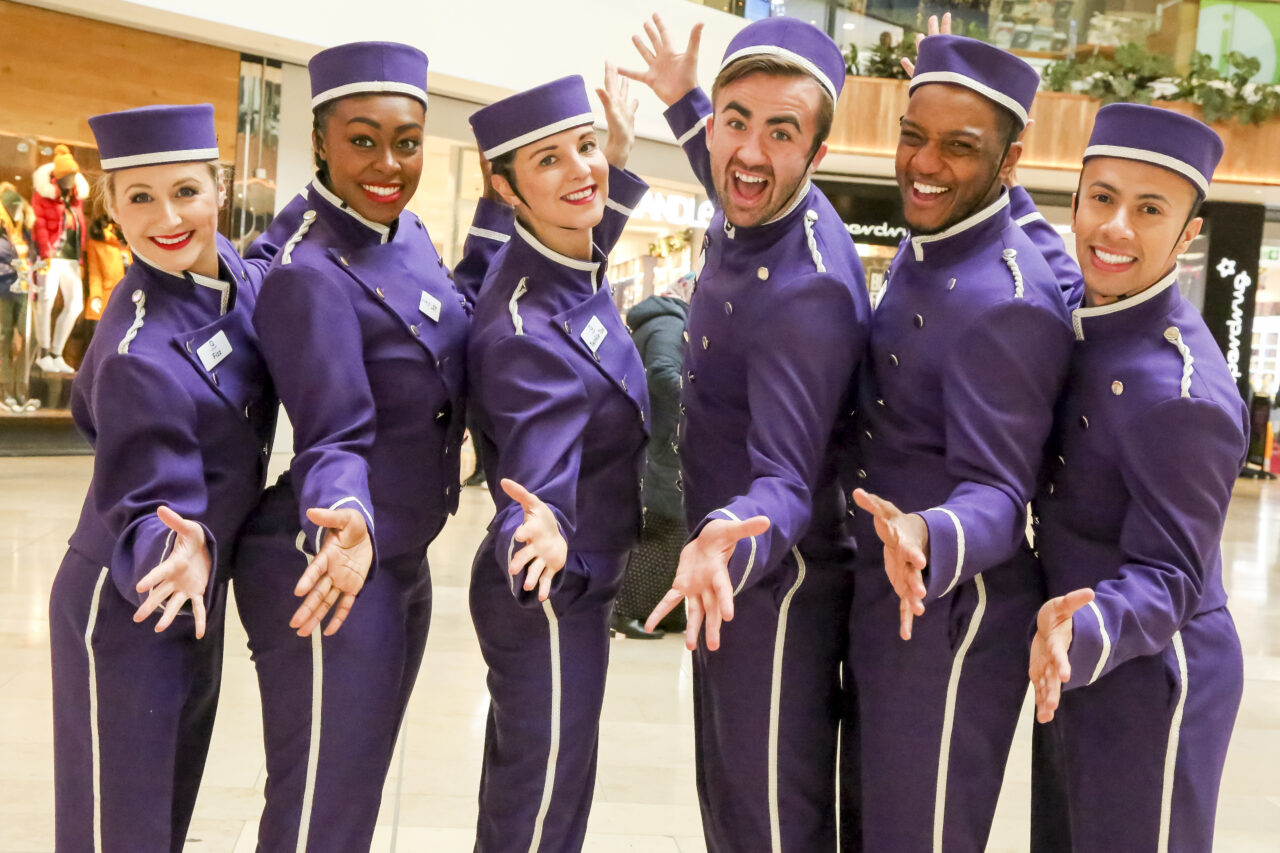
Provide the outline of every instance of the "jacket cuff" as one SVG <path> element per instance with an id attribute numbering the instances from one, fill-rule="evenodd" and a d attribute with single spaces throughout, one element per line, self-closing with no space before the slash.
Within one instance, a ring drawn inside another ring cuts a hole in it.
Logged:
<path id="1" fill-rule="evenodd" d="M 704 129 L 707 120 L 713 111 L 710 99 L 700 87 L 696 87 L 664 111 L 664 116 L 677 139 L 677 143 L 682 146 L 695 136 L 699 130 Z"/>
<path id="2" fill-rule="evenodd" d="M 503 203 L 481 197 L 478 201 L 467 235 L 493 240 L 499 243 L 505 243 L 510 239 L 515 219 L 514 209 Z"/>
<path id="3" fill-rule="evenodd" d="M 1009 190 L 1010 206 L 1010 215 L 1020 227 L 1037 220 L 1044 220 L 1043 216 L 1038 210 L 1028 191 L 1022 185 L 1016 185 Z"/>
<path id="4" fill-rule="evenodd" d="M 1072 618 L 1072 641 L 1068 651 L 1068 657 L 1071 668 L 1071 680 L 1062 686 L 1067 689 L 1087 686 L 1097 680 L 1105 670 L 1111 654 L 1111 641 L 1100 609 L 1094 600 L 1087 605 L 1077 610 Z"/>
<path id="5" fill-rule="evenodd" d="M 641 201 L 649 189 L 649 185 L 642 179 L 631 171 L 609 165 L 609 183 L 608 194 L 605 204 L 629 217 L 633 215 L 634 209 Z"/>
<path id="6" fill-rule="evenodd" d="M 935 600 L 949 593 L 960 582 L 965 558 L 965 533 L 959 518 L 953 511 L 940 507 L 934 507 L 918 514 L 924 519 L 928 530 L 928 569 L 924 580 L 926 587 L 926 602 Z"/>

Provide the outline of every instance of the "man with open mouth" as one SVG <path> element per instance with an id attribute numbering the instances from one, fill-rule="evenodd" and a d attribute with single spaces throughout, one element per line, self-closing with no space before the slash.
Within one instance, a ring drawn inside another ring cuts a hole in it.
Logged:
<path id="1" fill-rule="evenodd" d="M 874 851 L 981 851 L 985 846 L 1026 685 L 1027 630 L 1042 599 L 1040 575 L 1025 536 L 1025 506 L 1032 495 L 1069 357 L 1072 338 L 1065 299 L 1054 273 L 1012 214 L 1004 184 L 1015 165 L 1039 75 L 1022 60 L 976 40 L 943 34 L 926 37 L 921 44 L 897 149 L 895 169 L 910 230 L 886 276 L 886 290 L 876 309 L 867 361 L 859 386 L 845 484 L 860 509 L 854 519 L 858 550 L 848 652 L 858 704 L 859 765 L 841 769 L 846 788 L 860 791 L 863 847 Z"/>
<path id="2" fill-rule="evenodd" d="M 649 40 L 633 39 L 648 69 L 628 75 L 648 84 L 669 107 L 666 117 L 718 211 L 706 231 L 702 269 L 690 304 L 678 438 L 685 512 L 692 538 L 682 551 L 673 588 L 649 617 L 649 631 L 671 609 L 688 600 L 686 645 L 693 650 L 698 789 L 708 850 L 822 851 L 836 849 L 836 733 L 846 704 L 840 685 L 850 599 L 852 543 L 843 528 L 846 508 L 836 477 L 836 427 L 864 350 L 871 313 L 860 261 L 839 216 L 809 178 L 824 158 L 835 102 L 845 77 L 844 59 L 835 43 L 817 28 L 791 18 L 770 18 L 748 25 L 729 43 L 709 98 L 696 84 L 698 28 L 682 53 L 657 16 L 644 26 Z"/>

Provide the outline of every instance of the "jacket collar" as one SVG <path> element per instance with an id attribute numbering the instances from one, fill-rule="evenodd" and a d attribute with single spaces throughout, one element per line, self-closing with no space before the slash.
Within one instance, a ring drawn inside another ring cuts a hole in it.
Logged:
<path id="1" fill-rule="evenodd" d="M 145 255 L 133 248 L 133 257 L 158 274 L 161 280 L 171 280 L 184 281 L 199 289 L 206 289 L 217 294 L 219 309 L 219 316 L 223 316 L 234 305 L 237 289 L 234 275 L 230 270 L 224 257 L 219 251 L 219 278 L 213 278 L 187 271 L 181 274 L 172 272 L 163 268 Z"/>
<path id="2" fill-rule="evenodd" d="M 1104 305 L 1078 308 L 1073 311 L 1072 318 L 1076 339 L 1081 341 L 1086 339 L 1086 328 L 1091 338 L 1105 337 L 1126 334 L 1142 327 L 1153 319 L 1166 316 L 1182 298 L 1177 285 L 1177 268 L 1141 293 Z"/>
<path id="3" fill-rule="evenodd" d="M 320 215 L 345 238 L 350 239 L 355 246 L 370 243 L 385 244 L 394 239 L 398 223 L 387 225 L 371 221 L 352 209 L 341 199 L 326 187 L 318 176 L 311 181 L 309 195 Z"/>
<path id="4" fill-rule="evenodd" d="M 1010 199 L 1007 189 L 1001 189 L 1000 195 L 993 203 L 939 233 L 909 237 L 915 261 L 925 263 L 927 254 L 928 262 L 942 262 L 988 244 L 1010 221 L 1009 207 Z"/>
<path id="5" fill-rule="evenodd" d="M 562 268 L 564 272 L 568 272 L 573 280 L 586 283 L 593 294 L 599 289 L 604 256 L 600 249 L 593 244 L 592 249 L 593 260 L 587 261 L 574 259 L 557 252 L 545 246 L 528 230 L 516 220 L 514 229 L 519 241 L 512 241 L 512 245 L 522 247 L 532 254 L 536 254 L 545 262 Z"/>

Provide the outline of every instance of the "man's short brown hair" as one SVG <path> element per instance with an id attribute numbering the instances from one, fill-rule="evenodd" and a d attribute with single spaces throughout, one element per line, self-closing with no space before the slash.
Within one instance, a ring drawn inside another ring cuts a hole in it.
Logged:
<path id="1" fill-rule="evenodd" d="M 829 92 L 812 74 L 797 63 L 771 55 L 759 54 L 742 57 L 723 68 L 716 77 L 712 89 L 713 104 L 723 88 L 738 80 L 757 73 L 788 77 L 808 77 L 818 86 L 822 94 L 816 117 L 815 134 L 809 157 L 813 156 L 829 136 L 834 118 L 834 101 Z"/>

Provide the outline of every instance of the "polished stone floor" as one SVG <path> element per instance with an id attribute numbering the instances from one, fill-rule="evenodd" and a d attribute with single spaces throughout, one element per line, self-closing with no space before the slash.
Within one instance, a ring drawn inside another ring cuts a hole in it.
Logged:
<path id="1" fill-rule="evenodd" d="M 48 592 L 84 494 L 92 462 L 86 457 L 0 459 L 0 853 L 53 850 L 52 739 L 47 611 Z M 465 585 L 473 551 L 492 509 L 486 492 L 468 488 L 459 511 L 429 555 L 435 581 L 435 611 L 426 658 L 407 717 L 403 770 L 393 765 L 373 849 L 390 850 L 397 813 L 396 849 L 402 851 L 470 851 L 487 698 L 483 666 L 466 608 Z M 694 787 L 689 656 L 676 638 L 655 642 L 615 640 L 603 719 L 599 775 L 586 850 L 602 852 L 690 853 L 703 850 Z M 1280 851 L 1280 484 L 1240 481 L 1225 536 L 1226 583 L 1246 654 L 1244 701 L 1228 760 L 1219 811 L 1217 851 Z M 229 612 L 222 699 L 208 767 L 186 850 L 222 853 L 252 852 L 265 777 L 256 682 L 238 619 Z M 989 850 L 1013 853 L 1028 848 L 1029 708 L 1010 761 Z"/>

